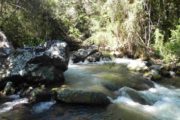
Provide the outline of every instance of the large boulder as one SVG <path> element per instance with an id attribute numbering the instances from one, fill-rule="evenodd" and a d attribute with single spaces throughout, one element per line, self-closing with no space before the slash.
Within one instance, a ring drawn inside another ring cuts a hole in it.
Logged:
<path id="1" fill-rule="evenodd" d="M 83 104 L 98 105 L 106 105 L 110 104 L 110 101 L 106 95 L 100 92 L 89 91 L 83 90 L 74 89 L 68 88 L 63 88 L 56 90 L 57 94 L 57 100 L 61 101 L 62 102 L 74 104 Z"/>
<path id="2" fill-rule="evenodd" d="M 14 83 L 23 82 L 31 82 L 35 83 L 39 82 L 48 83 L 63 82 L 64 80 L 63 73 L 68 67 L 69 55 L 68 46 L 65 42 L 56 40 L 57 41 L 49 41 L 42 45 L 34 48 L 30 48 L 18 49 L 6 59 L 5 63 L 9 66 L 5 68 L 0 70 L 0 81 L 1 85 L 5 84 L 7 80 L 12 82 L 17 81 Z"/>

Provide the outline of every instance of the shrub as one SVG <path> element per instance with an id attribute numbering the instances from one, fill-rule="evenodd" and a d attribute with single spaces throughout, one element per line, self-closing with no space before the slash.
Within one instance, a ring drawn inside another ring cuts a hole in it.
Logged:
<path id="1" fill-rule="evenodd" d="M 156 29 L 155 34 L 155 40 L 154 47 L 155 49 L 159 54 L 160 55 L 162 56 L 165 62 L 175 62 L 179 61 L 180 57 L 180 25 L 177 25 L 176 29 L 175 30 L 171 30 L 171 36 L 167 42 L 165 42 L 164 37 L 164 36 L 160 31 L 159 29 Z"/>

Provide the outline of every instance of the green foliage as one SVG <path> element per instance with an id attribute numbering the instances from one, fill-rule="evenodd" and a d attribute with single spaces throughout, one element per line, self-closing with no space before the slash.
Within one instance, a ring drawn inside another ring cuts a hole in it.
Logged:
<path id="1" fill-rule="evenodd" d="M 179 28 L 178 24 L 179 14 L 179 0 L 108 0 L 27 0 L 2 0 L 0 4 L 0 29 L 4 31 L 10 41 L 17 47 L 25 45 L 35 45 L 50 39 L 57 39 L 66 40 L 71 47 L 75 48 L 77 44 L 82 43 L 85 45 L 95 44 L 100 47 L 107 48 L 113 51 L 120 51 L 124 54 L 128 54 L 135 57 L 146 56 L 152 44 L 161 56 L 168 61 L 168 58 L 177 59 L 179 52 Z"/>
<path id="2" fill-rule="evenodd" d="M 4 31 L 8 38 L 13 44 L 16 47 L 24 46 L 25 45 L 32 46 L 36 45 L 45 40 L 44 38 L 46 29 L 44 29 L 45 23 L 44 23 L 39 19 L 42 19 L 42 16 L 37 13 L 33 13 L 33 14 L 30 12 L 34 12 L 35 9 L 38 10 L 36 7 L 32 8 L 29 7 L 29 4 L 40 7 L 39 6 L 39 3 L 33 2 L 26 2 L 22 0 L 18 2 L 17 0 L 10 1 L 6 0 L 4 0 L 3 6 L 1 3 L 1 8 L 2 12 L 0 22 L 0 28 Z"/>
<path id="3" fill-rule="evenodd" d="M 3 0 L 0 5 L 1 14 L 0 21 L 0 29 L 7 35 L 8 39 L 12 42 L 15 47 L 21 47 L 25 45 L 32 46 L 36 45 L 47 40 L 56 39 L 67 40 L 67 39 L 71 41 L 70 35 L 71 33 L 68 34 L 70 24 L 69 23 L 67 19 L 67 17 L 65 20 L 59 17 L 60 13 L 60 9 L 58 5 L 59 0 L 31 0 L 27 1 L 23 0 L 13 0 L 11 1 L 7 0 Z M 77 38 L 78 31 L 76 34 L 73 30 L 73 32 L 76 36 L 73 38 Z"/>
<path id="4" fill-rule="evenodd" d="M 154 32 L 155 36 L 155 40 L 154 47 L 159 53 L 159 54 L 163 55 L 164 49 L 164 35 L 160 33 L 159 29 L 156 29 L 155 34 Z"/>
<path id="5" fill-rule="evenodd" d="M 151 20 L 153 24 L 153 26 L 157 27 L 161 30 L 164 35 L 165 42 L 168 41 L 171 36 L 171 29 L 175 29 L 176 25 L 178 24 L 179 16 L 179 0 L 149 0 L 148 3 L 150 6 L 151 4 Z"/>
<path id="6" fill-rule="evenodd" d="M 155 40 L 154 47 L 159 53 L 163 58 L 165 62 L 176 62 L 174 61 L 178 62 L 180 58 L 180 25 L 177 25 L 176 29 L 175 30 L 171 30 L 171 36 L 168 41 L 169 42 L 165 42 L 164 36 L 159 30 L 158 28 L 155 32 Z"/>
<path id="7" fill-rule="evenodd" d="M 86 41 L 85 40 L 85 44 L 96 44 L 101 47 L 104 47 L 109 48 L 112 50 L 123 50 L 121 51 L 132 55 L 136 54 L 136 51 L 142 51 L 143 48 L 144 50 L 145 45 L 144 40 L 142 36 L 141 29 L 145 26 L 141 26 L 143 17 L 144 12 L 143 5 L 146 2 L 142 0 L 128 1 L 118 0 L 112 1 L 108 0 L 100 3 L 102 7 L 101 8 L 103 9 L 97 9 L 96 13 L 98 13 L 98 15 L 94 15 L 90 20 L 92 25 L 90 28 L 92 34 L 90 38 Z M 99 4 L 98 2 L 95 2 L 95 4 Z M 143 52 L 139 53 L 143 55 Z"/>
<path id="8" fill-rule="evenodd" d="M 172 53 L 180 56 L 180 25 L 177 25 L 177 26 L 175 30 L 171 30 L 171 35 L 172 35 L 169 40 L 170 40 L 167 44 L 166 42 L 166 47 L 169 49 L 171 49 Z"/>

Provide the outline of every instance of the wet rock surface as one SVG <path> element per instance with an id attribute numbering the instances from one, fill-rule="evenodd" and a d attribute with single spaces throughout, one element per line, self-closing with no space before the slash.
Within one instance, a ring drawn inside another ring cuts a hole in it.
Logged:
<path id="1" fill-rule="evenodd" d="M 118 96 L 122 96 L 127 97 L 133 100 L 134 101 L 144 105 L 150 105 L 150 103 L 147 103 L 149 102 L 145 100 L 138 92 L 139 91 L 134 90 L 134 89 L 126 87 L 124 87 L 120 89 L 116 92 L 118 95 Z"/>
<path id="2" fill-rule="evenodd" d="M 45 82 L 49 83 L 58 82 L 62 82 L 64 81 L 63 72 L 68 69 L 67 68 L 69 59 L 68 47 L 66 43 L 61 41 L 49 41 L 47 42 L 41 46 L 40 46 L 34 48 L 30 48 L 18 49 L 6 59 L 7 68 L 1 69 L 0 82 L 4 82 L 2 81 L 5 80 L 13 81 L 17 79 L 22 79 L 18 81 L 21 81 L 23 78 L 23 82 L 27 81 L 38 82 Z"/>
<path id="3" fill-rule="evenodd" d="M 20 91 L 20 95 L 21 97 L 25 97 L 28 98 L 30 103 L 35 103 L 45 101 L 51 101 L 49 100 L 53 99 L 53 94 L 51 90 L 43 85 L 42 85 L 38 87 L 30 87 L 26 89 Z"/>
<path id="4" fill-rule="evenodd" d="M 56 91 L 57 93 L 57 100 L 61 101 L 62 102 L 74 104 L 82 104 L 97 105 L 106 105 L 110 104 L 110 101 L 105 94 L 98 92 L 90 91 L 82 90 L 67 88 L 63 88 L 65 89 L 60 89 Z"/>
<path id="5" fill-rule="evenodd" d="M 100 60 L 111 61 L 111 57 L 110 56 L 106 56 L 102 54 L 103 53 L 98 50 L 98 46 L 93 45 L 85 48 L 82 48 L 77 51 L 73 53 L 72 52 L 72 56 L 71 59 L 73 63 L 84 62 L 99 62 Z"/>
<path id="6" fill-rule="evenodd" d="M 0 74 L 0 91 L 2 91 L 2 94 L 5 95 L 17 94 L 17 93 L 22 97 L 28 97 L 30 101 L 35 102 L 43 101 L 51 99 L 52 95 L 50 91 L 51 90 L 48 90 L 51 85 L 60 85 L 64 83 L 64 77 L 63 72 L 67 70 L 68 69 L 69 55 L 69 49 L 67 43 L 57 40 L 53 40 L 55 41 L 48 41 L 43 44 L 36 47 L 33 47 L 18 49 L 9 54 L 8 53 L 6 57 L 3 57 L 3 61 L 0 61 L 1 65 Z"/>
<path id="7" fill-rule="evenodd" d="M 98 49 L 97 46 L 91 46 L 89 47 L 80 49 L 72 54 L 72 59 L 73 63 L 84 62 L 86 58 L 96 53 L 97 51 L 98 53 Z"/>
<path id="8" fill-rule="evenodd" d="M 162 76 L 160 74 L 157 70 L 152 69 L 152 70 L 144 74 L 144 77 L 150 80 L 152 80 L 156 81 L 161 80 Z"/>

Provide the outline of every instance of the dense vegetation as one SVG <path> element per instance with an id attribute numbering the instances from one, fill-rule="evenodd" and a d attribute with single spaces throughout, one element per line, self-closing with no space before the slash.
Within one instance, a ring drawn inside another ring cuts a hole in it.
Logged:
<path id="1" fill-rule="evenodd" d="M 99 47 L 113 51 L 120 51 L 124 54 L 128 54 L 135 57 L 142 57 L 156 54 L 161 57 L 166 61 L 178 61 L 180 56 L 180 23 L 179 12 L 180 14 L 179 0 L 130 0 L 81 0 L 1 0 L 0 7 L 0 28 L 7 36 L 14 46 L 18 47 L 28 45 L 36 45 L 45 41 L 45 40 L 58 39 L 67 41 L 70 44 L 71 48 L 75 48 L 79 45 L 97 44 Z"/>

